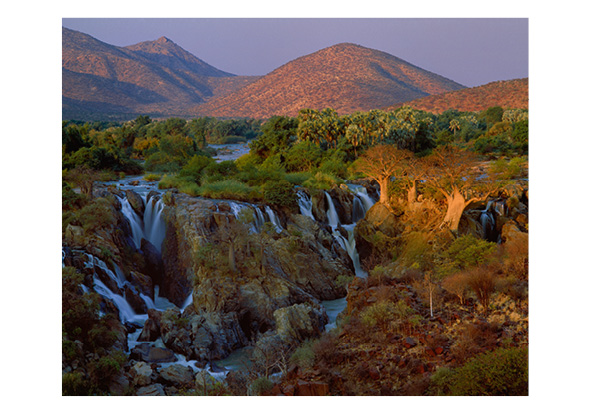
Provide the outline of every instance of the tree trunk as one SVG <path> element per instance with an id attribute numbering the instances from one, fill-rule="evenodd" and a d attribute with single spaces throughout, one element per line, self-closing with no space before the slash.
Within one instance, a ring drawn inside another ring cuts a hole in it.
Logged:
<path id="1" fill-rule="evenodd" d="M 387 177 L 389 178 L 382 179 L 378 181 L 380 188 L 380 197 L 379 202 L 387 206 L 389 206 L 388 186 L 389 179 L 391 178 Z"/>
<path id="2" fill-rule="evenodd" d="M 463 195 L 456 189 L 452 194 L 447 197 L 447 204 L 448 208 L 444 220 L 444 224 L 448 226 L 452 232 L 457 232 L 462 215 L 467 203 Z"/>
<path id="3" fill-rule="evenodd" d="M 407 198 L 408 206 L 411 206 L 416 202 L 417 198 L 417 181 L 413 180 L 412 186 L 409 189 L 407 194 Z"/>

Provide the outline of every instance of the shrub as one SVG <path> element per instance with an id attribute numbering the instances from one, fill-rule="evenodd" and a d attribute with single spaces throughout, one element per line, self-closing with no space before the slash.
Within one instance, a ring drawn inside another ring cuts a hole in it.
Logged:
<path id="1" fill-rule="evenodd" d="M 260 197 L 254 189 L 242 182 L 234 180 L 221 180 L 223 181 L 209 182 L 205 184 L 199 189 L 202 196 L 217 199 L 230 199 L 247 201 L 255 199 Z"/>
<path id="2" fill-rule="evenodd" d="M 313 341 L 307 340 L 302 343 L 302 345 L 296 349 L 290 358 L 290 363 L 291 363 L 303 369 L 311 369 L 314 365 L 315 358 L 315 354 L 313 348 Z"/>
<path id="3" fill-rule="evenodd" d="M 265 203 L 276 206 L 294 209 L 297 205 L 296 195 L 292 184 L 285 180 L 278 181 L 271 181 L 264 185 L 263 190 L 263 195 Z"/>
<path id="4" fill-rule="evenodd" d="M 67 373 L 62 374 L 62 396 L 76 396 L 89 395 L 90 389 L 89 382 L 84 378 L 84 374 L 78 371 Z"/>
<path id="5" fill-rule="evenodd" d="M 179 176 L 184 177 L 191 177 L 195 182 L 199 182 L 201 178 L 202 172 L 204 169 L 215 162 L 212 158 L 202 155 L 194 155 L 187 163 L 179 172 Z"/>
<path id="6" fill-rule="evenodd" d="M 151 182 L 159 181 L 161 179 L 161 175 L 157 174 L 149 173 L 151 174 L 147 174 L 144 176 L 144 180 Z"/>
<path id="7" fill-rule="evenodd" d="M 239 173 L 238 169 L 233 161 L 224 161 L 217 163 L 211 163 L 204 168 L 203 167 L 202 174 L 205 182 L 210 183 L 227 180 L 232 178 Z"/>
<path id="8" fill-rule="evenodd" d="M 265 377 L 259 377 L 253 381 L 249 387 L 249 394 L 252 395 L 259 396 L 264 394 L 272 389 L 274 385 L 272 381 Z"/>
<path id="9" fill-rule="evenodd" d="M 316 174 L 302 183 L 302 186 L 313 189 L 324 190 L 329 190 L 333 187 L 338 185 L 343 182 L 341 179 L 336 177 L 329 174 L 318 171 Z"/>
<path id="10" fill-rule="evenodd" d="M 116 224 L 116 219 L 114 215 L 113 207 L 109 200 L 102 198 L 97 198 L 77 212 L 75 215 L 75 220 L 81 224 L 85 231 L 91 231 L 112 226 Z"/>
<path id="11" fill-rule="evenodd" d="M 454 370 L 441 369 L 431 377 L 430 394 L 461 396 L 528 396 L 528 348 L 502 348 L 475 357 L 464 365 Z"/>

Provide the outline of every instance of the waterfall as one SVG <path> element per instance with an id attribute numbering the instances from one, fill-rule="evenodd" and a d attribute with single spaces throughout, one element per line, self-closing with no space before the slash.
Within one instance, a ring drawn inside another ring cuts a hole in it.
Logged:
<path id="1" fill-rule="evenodd" d="M 328 207 L 327 216 L 331 230 L 333 236 L 340 246 L 347 252 L 353 263 L 356 277 L 366 278 L 367 274 L 361 267 L 359 255 L 356 249 L 356 243 L 354 233 L 355 224 L 341 225 L 341 227 L 345 229 L 348 235 L 347 239 L 339 232 L 338 228 L 340 223 L 333 201 L 329 194 L 325 191 Z"/>
<path id="2" fill-rule="evenodd" d="M 315 220 L 314 216 L 312 212 L 312 202 L 310 198 L 306 192 L 299 190 L 301 191 L 297 191 L 298 203 L 298 207 L 299 205 L 301 215 L 307 216 Z"/>
<path id="3" fill-rule="evenodd" d="M 121 205 L 121 210 L 123 214 L 128 220 L 130 224 L 132 232 L 132 235 L 135 246 L 139 249 L 141 245 L 141 240 L 143 237 L 144 233 L 142 221 L 138 215 L 133 209 L 127 197 L 118 197 L 120 201 Z"/>
<path id="4" fill-rule="evenodd" d="M 254 206 L 255 216 L 255 225 L 257 232 L 261 232 L 260 231 L 265 222 L 265 219 L 263 214 L 259 207 Z"/>
<path id="5" fill-rule="evenodd" d="M 162 199 L 155 200 L 157 199 L 151 198 L 147 203 L 144 218 L 145 229 L 144 238 L 153 244 L 159 252 L 161 252 L 161 248 L 166 232 L 164 221 L 161 216 L 164 209 L 164 204 Z"/>
<path id="6" fill-rule="evenodd" d="M 356 196 L 353 201 L 352 221 L 357 222 L 365 216 L 366 211 L 364 206 L 362 202 L 359 197 Z"/>
<path id="7" fill-rule="evenodd" d="M 269 217 L 269 221 L 273 224 L 275 228 L 278 233 L 282 232 L 283 229 L 279 221 L 274 212 L 269 206 L 265 205 L 265 211 Z"/>
<path id="8" fill-rule="evenodd" d="M 323 301 L 322 304 L 325 308 L 328 318 L 328 322 L 325 326 L 325 330 L 329 331 L 336 327 L 336 320 L 338 315 L 345 309 L 347 305 L 347 301 L 346 296 L 342 298 L 333 300 Z"/>
<path id="9" fill-rule="evenodd" d="M 128 220 L 131 227 L 134 244 L 138 250 L 141 246 L 141 238 L 145 239 L 154 245 L 160 253 L 161 248 L 165 235 L 165 223 L 161 216 L 164 209 L 164 204 L 162 199 L 156 199 L 153 197 L 148 197 L 148 193 L 143 195 L 142 199 L 145 205 L 145 209 L 143 217 L 139 216 L 132 207 L 127 197 L 118 197 L 121 203 L 121 211 Z"/>
<path id="10" fill-rule="evenodd" d="M 340 223 L 339 218 L 333 203 L 332 199 L 328 193 L 329 192 L 324 192 L 325 194 L 328 206 L 328 209 L 326 214 L 328 219 L 329 224 L 333 230 L 338 227 L 339 223 Z"/>

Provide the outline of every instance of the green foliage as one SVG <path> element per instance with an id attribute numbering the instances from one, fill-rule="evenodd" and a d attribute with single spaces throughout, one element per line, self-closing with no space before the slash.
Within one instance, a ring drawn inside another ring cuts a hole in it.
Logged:
<path id="1" fill-rule="evenodd" d="M 85 377 L 83 373 L 79 371 L 76 371 L 68 373 L 62 373 L 62 396 L 76 396 L 89 395 L 91 394 L 90 383 Z"/>
<path id="2" fill-rule="evenodd" d="M 202 155 L 194 155 L 180 171 L 179 174 L 180 177 L 191 177 L 194 181 L 198 183 L 201 179 L 202 171 L 209 166 L 216 162 L 210 157 Z"/>
<path id="3" fill-rule="evenodd" d="M 430 266 L 432 259 L 432 249 L 429 243 L 429 238 L 425 233 L 419 232 L 412 232 L 406 236 L 405 242 L 399 255 L 399 259 L 406 267 L 425 270 Z"/>
<path id="4" fill-rule="evenodd" d="M 260 198 L 260 196 L 256 189 L 251 188 L 245 183 L 235 180 L 220 180 L 222 181 L 208 182 L 202 185 L 199 189 L 199 195 L 210 198 L 219 199 L 230 199 L 246 201 L 252 201 Z"/>
<path id="5" fill-rule="evenodd" d="M 459 237 L 453 241 L 444 254 L 444 258 L 448 260 L 447 263 L 451 268 L 463 269 L 488 263 L 492 261 L 494 255 L 497 251 L 497 244 L 480 239 L 468 234 Z"/>
<path id="6" fill-rule="evenodd" d="M 266 203 L 275 206 L 293 209 L 297 206 L 297 200 L 293 184 L 285 180 L 278 180 L 269 182 L 263 186 L 263 198 Z"/>
<path id="7" fill-rule="evenodd" d="M 318 171 L 315 175 L 303 182 L 302 186 L 312 189 L 323 190 L 329 190 L 343 182 L 342 179 L 329 174 Z"/>
<path id="8" fill-rule="evenodd" d="M 310 171 L 318 167 L 323 155 L 321 148 L 317 145 L 309 141 L 299 141 L 292 146 L 285 154 L 285 164 L 287 172 L 293 172 Z"/>
<path id="9" fill-rule="evenodd" d="M 475 357 L 461 367 L 453 370 L 449 369 L 439 369 L 431 378 L 429 393 L 436 395 L 469 396 L 528 396 L 528 352 L 527 348 L 501 348 Z"/>
<path id="10" fill-rule="evenodd" d="M 309 369 L 313 368 L 315 360 L 314 346 L 314 342 L 310 340 L 305 340 L 294 352 L 290 357 L 290 363 L 299 367 L 303 369 Z"/>
<path id="11" fill-rule="evenodd" d="M 114 214 L 114 209 L 110 201 L 105 198 L 96 198 L 86 205 L 83 208 L 76 212 L 74 220 L 82 226 L 85 231 L 95 231 L 99 229 L 106 229 L 116 225 L 116 218 Z"/>
<path id="12" fill-rule="evenodd" d="M 526 157 L 516 157 L 509 160 L 502 158 L 497 160 L 492 163 L 491 168 L 491 172 L 496 175 L 499 179 L 508 180 L 525 177 L 526 173 L 527 163 L 528 162 Z"/>
<path id="13" fill-rule="evenodd" d="M 502 121 L 503 114 L 503 110 L 502 108 L 498 106 L 494 106 L 489 108 L 480 114 L 480 117 L 484 119 L 489 124 L 494 124 Z"/>
<path id="14" fill-rule="evenodd" d="M 238 174 L 238 169 L 233 161 L 224 161 L 217 163 L 209 163 L 202 171 L 204 181 L 208 183 L 212 183 L 217 181 L 221 181 L 230 179 Z"/>
<path id="15" fill-rule="evenodd" d="M 259 396 L 271 390 L 274 386 L 273 382 L 269 379 L 265 377 L 259 377 L 253 381 L 249 387 L 249 395 Z"/>
<path id="16" fill-rule="evenodd" d="M 251 141 L 249 145 L 252 152 L 264 159 L 274 154 L 280 153 L 286 150 L 296 139 L 297 120 L 289 117 L 279 116 L 273 116 L 261 126 L 261 135 L 255 140 Z"/>
<path id="17" fill-rule="evenodd" d="M 162 176 L 158 174 L 155 174 L 152 173 L 144 175 L 144 180 L 146 180 L 148 182 L 153 182 L 158 181 L 160 180 Z"/>
<path id="18" fill-rule="evenodd" d="M 124 353 L 120 351 L 115 351 L 108 355 L 100 358 L 98 360 L 89 362 L 88 367 L 91 385 L 95 388 L 104 391 L 108 390 L 108 386 L 110 382 L 121 370 L 127 359 Z"/>

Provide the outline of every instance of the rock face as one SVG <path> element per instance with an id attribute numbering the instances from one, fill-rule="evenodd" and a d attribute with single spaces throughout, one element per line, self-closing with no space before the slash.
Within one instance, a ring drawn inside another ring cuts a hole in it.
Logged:
<path id="1" fill-rule="evenodd" d="M 164 279 L 160 289 L 171 301 L 180 306 L 192 289 L 193 304 L 191 310 L 182 314 L 168 310 L 161 317 L 160 332 L 166 346 L 188 357 L 203 361 L 225 357 L 233 350 L 246 345 L 259 334 L 278 329 L 279 322 L 282 336 L 299 338 L 311 336 L 320 332 L 327 319 L 320 301 L 344 297 L 347 291 L 335 282 L 340 275 L 352 275 L 349 258 L 344 251 L 335 251 L 332 236 L 312 219 L 299 215 L 284 215 L 282 224 L 285 228 L 280 234 L 275 231 L 256 233 L 239 225 L 229 203 L 189 197 L 183 194 L 176 194 L 165 212 L 167 232 L 163 245 Z M 214 251 L 213 257 L 219 264 L 210 263 L 207 258 L 208 251 Z M 153 324 L 149 322 L 143 333 L 152 335 Z M 228 264 L 230 259 L 234 259 L 235 271 Z"/>
<path id="2" fill-rule="evenodd" d="M 276 330 L 278 335 L 286 342 L 300 342 L 309 337 L 313 337 L 320 334 L 328 320 L 326 312 L 319 308 L 315 308 L 307 304 L 298 304 L 291 306 L 278 309 L 273 313 L 276 323 Z"/>

